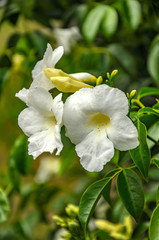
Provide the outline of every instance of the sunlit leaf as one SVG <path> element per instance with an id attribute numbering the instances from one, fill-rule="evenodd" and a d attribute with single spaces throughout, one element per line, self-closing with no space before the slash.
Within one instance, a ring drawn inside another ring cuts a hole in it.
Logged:
<path id="1" fill-rule="evenodd" d="M 137 124 L 138 134 L 139 144 L 140 142 L 139 146 L 134 149 L 130 150 L 130 154 L 134 162 L 138 167 L 144 178 L 147 179 L 148 177 L 148 173 L 150 165 L 150 151 L 147 144 L 147 131 L 145 126 L 138 118 Z"/>
<path id="2" fill-rule="evenodd" d="M 115 9 L 109 6 L 107 6 L 107 8 L 105 10 L 105 14 L 104 18 L 102 22 L 102 27 L 103 33 L 104 33 L 106 37 L 110 37 L 111 36 L 116 32 L 118 24 L 118 17 L 117 13 Z"/>
<path id="3" fill-rule="evenodd" d="M 88 42 L 92 42 L 95 38 L 99 29 L 99 27 L 103 18 L 105 14 L 106 8 L 106 6 L 102 5 L 98 5 L 98 6 L 92 9 L 88 14 L 84 22 L 83 27 L 83 32 L 84 36 Z"/>
<path id="4" fill-rule="evenodd" d="M 157 205 L 157 206 L 153 212 L 150 220 L 149 235 L 150 240 L 158 240 L 159 238 L 159 226 L 158 228 L 159 224 L 159 205 Z"/>
<path id="5" fill-rule="evenodd" d="M 138 115 L 140 118 L 140 115 L 147 114 L 153 114 L 159 117 L 159 111 L 150 107 L 144 107 L 146 108 L 142 108 L 138 111 Z"/>
<path id="6" fill-rule="evenodd" d="M 0 223 L 5 222 L 7 219 L 9 215 L 10 211 L 9 202 L 7 197 L 3 191 L 2 190 L 1 188 L 0 191 Z"/>
<path id="7" fill-rule="evenodd" d="M 117 186 L 120 197 L 126 208 L 130 214 L 134 217 L 136 221 L 138 221 L 142 213 L 144 205 L 144 195 L 141 181 L 137 174 L 133 171 L 129 169 L 124 169 L 119 175 L 117 181 Z"/>
<path id="8" fill-rule="evenodd" d="M 140 3 L 136 0 L 125 0 L 124 4 L 123 2 L 124 12 L 124 16 L 126 19 L 126 21 L 130 28 L 134 30 L 137 29 L 140 23 L 141 19 L 141 8 Z"/>

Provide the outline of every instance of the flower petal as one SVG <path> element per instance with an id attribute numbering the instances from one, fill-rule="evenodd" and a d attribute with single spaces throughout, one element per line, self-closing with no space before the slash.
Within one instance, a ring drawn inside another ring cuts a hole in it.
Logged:
<path id="1" fill-rule="evenodd" d="M 63 103 L 61 99 L 62 99 L 62 93 L 58 94 L 53 100 L 53 106 L 52 108 L 53 112 L 58 124 L 61 124 L 62 123 L 63 111 Z"/>
<path id="2" fill-rule="evenodd" d="M 82 165 L 87 171 L 94 172 L 98 172 L 102 170 L 104 165 L 109 161 L 110 161 L 114 154 L 114 148 L 112 142 L 107 138 L 106 133 L 107 132 L 103 131 L 94 130 L 86 136 L 84 140 L 75 147 L 77 153 L 80 158 L 80 161 Z"/>
<path id="3" fill-rule="evenodd" d="M 136 147 L 139 145 L 138 137 L 138 133 L 136 128 L 132 122 L 128 117 L 118 113 L 119 114 L 114 114 L 112 118 L 111 119 L 111 123 L 112 127 L 111 127 L 106 130 L 107 132 L 108 137 L 113 143 L 115 148 L 121 151 L 124 151 L 135 148 Z"/>
<path id="4" fill-rule="evenodd" d="M 55 126 L 55 128 L 51 129 L 50 127 L 48 130 L 44 131 L 38 132 L 33 135 L 28 139 L 30 143 L 29 144 L 29 154 L 33 156 L 35 160 L 41 153 L 46 152 L 48 152 L 53 153 L 56 148 L 57 148 L 57 154 L 59 154 L 62 149 L 63 146 L 61 141 L 60 132 L 60 128 L 59 126 Z"/>
<path id="5" fill-rule="evenodd" d="M 28 99 L 29 89 L 24 88 L 17 93 L 14 95 L 17 97 L 21 100 L 27 104 Z"/>
<path id="6" fill-rule="evenodd" d="M 49 129 L 48 128 L 48 117 L 46 117 L 33 108 L 30 107 L 25 109 L 19 114 L 18 121 L 18 123 L 20 127 L 27 136 L 31 136 L 31 135 L 41 131 Z M 51 122 L 51 119 L 50 120 Z"/>
<path id="7" fill-rule="evenodd" d="M 35 88 L 31 88 L 29 91 L 28 100 L 28 105 L 32 107 L 33 107 L 39 111 L 45 112 L 48 113 L 46 112 L 51 112 L 52 110 L 53 103 L 53 99 L 51 95 L 46 89 L 39 87 Z"/>
<path id="8" fill-rule="evenodd" d="M 90 79 L 93 75 L 85 72 L 82 72 L 78 73 L 68 74 L 78 80 Z"/>
<path id="9" fill-rule="evenodd" d="M 51 45 L 49 44 L 47 44 L 47 48 L 45 52 L 42 60 L 38 61 L 34 68 L 32 72 L 32 76 L 34 80 L 32 84 L 31 83 L 31 87 L 35 87 L 39 86 L 44 88 L 47 90 L 49 90 L 53 88 L 54 87 L 51 81 L 45 76 L 44 71 L 43 73 L 44 68 L 53 68 L 55 65 L 59 60 L 62 56 L 64 52 L 64 50 L 62 46 L 61 46 L 57 48 L 53 51 Z"/>

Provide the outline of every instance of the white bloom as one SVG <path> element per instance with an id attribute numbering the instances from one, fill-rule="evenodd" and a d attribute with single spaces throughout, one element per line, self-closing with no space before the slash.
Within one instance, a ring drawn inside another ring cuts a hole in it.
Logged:
<path id="1" fill-rule="evenodd" d="M 33 81 L 29 89 L 31 89 L 35 87 L 41 87 L 47 90 L 54 88 L 54 86 L 52 82 L 47 77 L 44 72 L 44 69 L 47 68 L 53 68 L 62 56 L 64 52 L 64 50 L 62 46 L 61 46 L 57 48 L 53 51 L 52 48 L 50 44 L 47 44 L 47 48 L 44 54 L 43 59 L 37 62 L 32 72 Z M 23 101 L 28 105 L 27 103 L 29 90 L 24 88 L 23 89 L 19 91 L 16 95 L 16 97 L 17 97 Z"/>
<path id="2" fill-rule="evenodd" d="M 59 28 L 55 28 L 54 31 L 54 38 L 56 39 L 57 45 L 57 46 L 61 46 L 61 44 L 64 48 L 66 54 L 71 52 L 71 47 L 75 45 L 77 41 L 81 39 L 81 35 L 78 27 L 74 26 L 75 27 L 65 28 L 66 29 Z"/>
<path id="3" fill-rule="evenodd" d="M 44 155 L 40 160 L 40 165 L 37 172 L 35 177 L 35 181 L 38 183 L 43 183 L 49 180 L 50 180 L 53 175 L 57 174 L 58 171 L 60 167 L 60 158 L 56 156 L 56 157 L 51 155 L 47 156 L 49 155 Z"/>
<path id="4" fill-rule="evenodd" d="M 46 152 L 53 153 L 56 148 L 57 150 L 56 156 L 58 155 L 62 149 L 63 145 L 62 145 L 60 133 L 62 120 L 63 110 L 63 103 L 61 100 L 62 94 L 60 94 L 53 99 L 51 95 L 48 91 L 44 89 L 39 87 L 40 88 L 34 88 L 29 90 L 27 102 L 28 108 L 24 109 L 20 114 L 18 119 L 18 123 L 21 128 L 28 137 L 29 135 L 29 155 L 33 155 L 34 159 L 38 157 L 41 153 Z"/>
<path id="5" fill-rule="evenodd" d="M 114 148 L 124 151 L 130 149 L 137 147 L 139 143 L 138 140 L 138 134 L 136 129 L 130 119 L 126 116 L 128 112 L 128 101 L 124 93 L 120 90 L 116 88 L 112 88 L 106 85 L 100 85 L 93 88 L 83 88 L 76 92 L 67 99 L 64 106 L 64 115 L 63 120 L 66 127 L 66 131 L 67 135 L 74 144 L 76 144 L 76 151 L 80 159 L 81 164 L 86 170 L 91 171 L 101 171 L 106 163 L 113 157 L 114 153 Z"/>

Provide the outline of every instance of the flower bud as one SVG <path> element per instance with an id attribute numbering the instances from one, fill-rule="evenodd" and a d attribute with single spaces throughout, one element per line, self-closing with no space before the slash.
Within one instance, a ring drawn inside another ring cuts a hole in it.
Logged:
<path id="1" fill-rule="evenodd" d="M 118 70 L 114 69 L 116 70 L 113 70 L 111 74 L 111 78 L 113 78 L 116 74 L 117 76 Z"/>
<path id="2" fill-rule="evenodd" d="M 134 98 L 137 92 L 136 90 L 132 90 L 130 93 L 130 99 Z"/>

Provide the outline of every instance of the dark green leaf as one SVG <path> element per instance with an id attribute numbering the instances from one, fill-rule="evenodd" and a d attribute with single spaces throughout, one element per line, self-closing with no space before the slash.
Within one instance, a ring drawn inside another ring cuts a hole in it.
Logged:
<path id="1" fill-rule="evenodd" d="M 138 118 L 137 123 L 138 134 L 139 144 L 140 142 L 139 146 L 134 149 L 130 150 L 130 154 L 134 162 L 137 166 L 145 179 L 149 178 L 148 177 L 148 173 L 150 165 L 150 151 L 147 144 L 147 131 L 145 126 Z"/>
<path id="2" fill-rule="evenodd" d="M 158 240 L 159 238 L 159 205 L 157 205 L 157 206 L 153 212 L 150 220 L 149 235 L 150 240 Z"/>
<path id="3" fill-rule="evenodd" d="M 116 165 L 118 164 L 119 158 L 119 150 L 115 149 L 115 152 L 113 157 L 110 162 Z"/>
<path id="4" fill-rule="evenodd" d="M 158 204 L 159 202 L 159 187 L 158 187 L 156 195 L 156 204 Z"/>
<path id="5" fill-rule="evenodd" d="M 117 13 L 115 9 L 109 6 L 107 6 L 107 8 L 105 10 L 105 14 L 104 18 L 102 22 L 102 27 L 103 33 L 104 33 L 106 37 L 110 37 L 111 36 L 116 32 L 118 24 L 118 17 Z"/>
<path id="6" fill-rule="evenodd" d="M 103 197 L 107 203 L 111 206 L 112 205 L 111 202 L 110 195 L 111 185 L 112 181 L 109 181 L 109 182 L 105 188 L 104 187 L 103 194 L 102 192 Z"/>
<path id="7" fill-rule="evenodd" d="M 22 136 L 19 136 L 15 142 L 15 143 L 11 151 L 11 156 L 10 156 L 15 163 L 15 166 L 17 169 L 21 174 L 25 174 L 29 173 L 31 168 L 32 162 L 32 156 L 28 155 L 28 144 L 27 137 L 24 135 L 20 135 Z"/>
<path id="8" fill-rule="evenodd" d="M 98 201 L 101 196 L 103 191 L 111 180 L 117 173 L 117 170 L 113 170 L 113 171 L 107 174 L 106 177 L 98 181 L 97 181 L 88 187 L 82 196 L 80 201 L 79 208 L 79 218 L 82 226 L 84 230 L 84 232 L 86 232 L 86 228 L 89 220 L 92 215 L 96 205 Z M 113 176 L 112 174 L 115 172 L 115 173 Z"/>
<path id="9" fill-rule="evenodd" d="M 159 89 L 151 87 L 144 87 L 143 89 L 142 87 L 138 94 L 138 97 L 136 98 L 141 99 L 143 97 L 151 95 L 159 95 Z"/>
<path id="10" fill-rule="evenodd" d="M 10 209 L 8 200 L 6 195 L 5 194 L 2 190 L 1 188 L 0 190 L 0 223 L 1 223 L 7 220 L 8 216 L 10 212 Z"/>
<path id="11" fill-rule="evenodd" d="M 117 181 L 117 186 L 120 197 L 129 213 L 134 217 L 136 221 L 138 221 L 142 213 L 144 205 L 144 195 L 141 181 L 137 174 L 133 171 L 129 169 L 124 169 L 119 175 Z"/>
<path id="12" fill-rule="evenodd" d="M 88 14 L 84 22 L 83 27 L 83 32 L 84 36 L 88 42 L 92 42 L 95 38 L 99 29 L 99 27 L 105 14 L 106 8 L 106 6 L 102 5 L 98 5 L 98 6 L 92 9 Z"/>

